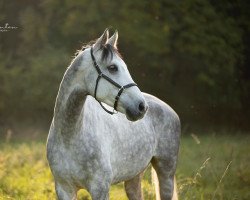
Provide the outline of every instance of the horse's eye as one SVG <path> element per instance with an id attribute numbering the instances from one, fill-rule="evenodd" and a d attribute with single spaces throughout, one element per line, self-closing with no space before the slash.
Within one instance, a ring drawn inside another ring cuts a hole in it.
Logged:
<path id="1" fill-rule="evenodd" d="M 110 73 L 114 73 L 118 71 L 118 67 L 115 65 L 110 65 L 109 67 L 108 65 L 108 70 Z"/>

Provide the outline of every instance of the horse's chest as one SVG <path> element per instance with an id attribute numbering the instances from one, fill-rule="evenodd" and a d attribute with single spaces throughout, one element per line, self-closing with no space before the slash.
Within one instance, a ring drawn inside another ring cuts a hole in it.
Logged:
<path id="1" fill-rule="evenodd" d="M 64 148 L 63 146 L 57 145 L 56 149 L 54 148 L 51 152 L 51 157 L 50 155 L 49 161 L 53 174 L 56 178 L 58 180 L 62 179 L 63 180 L 73 180 L 78 181 L 74 179 L 79 179 L 84 175 L 81 173 L 79 173 L 80 169 L 78 164 L 75 159 L 75 155 L 71 152 Z"/>
<path id="2" fill-rule="evenodd" d="M 58 144 L 58 143 L 53 145 L 50 149 L 48 155 L 49 163 L 52 170 L 54 176 L 56 180 L 66 180 L 71 182 L 80 187 L 85 187 L 85 182 L 91 179 L 96 170 L 96 169 L 99 164 L 97 157 L 98 157 L 97 152 L 93 151 L 91 147 L 88 148 L 83 145 L 80 149 L 77 145 L 72 145 L 65 147 L 65 144 Z"/>

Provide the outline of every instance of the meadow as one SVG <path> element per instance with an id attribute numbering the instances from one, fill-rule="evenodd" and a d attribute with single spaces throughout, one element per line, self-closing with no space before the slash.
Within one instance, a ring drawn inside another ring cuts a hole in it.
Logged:
<path id="1" fill-rule="evenodd" d="M 245 200 L 250 199 L 250 136 L 246 134 L 240 134 L 212 133 L 202 134 L 186 133 L 182 135 L 178 165 L 177 172 L 177 180 L 179 195 L 179 199 L 202 200 L 225 200 L 230 199 Z M 45 151 L 46 137 L 32 137 L 18 138 L 6 136 L 0 138 L 0 200 L 10 199 L 11 200 L 45 200 L 55 199 L 54 182 L 46 160 L 46 155 Z M 151 179 L 151 171 L 149 166 L 145 173 L 143 181 L 143 190 L 145 200 L 155 200 L 154 188 Z M 110 200 L 127 200 L 122 183 L 111 187 L 110 193 Z M 78 199 L 83 200 L 91 199 L 88 193 L 81 189 L 78 193 Z"/>

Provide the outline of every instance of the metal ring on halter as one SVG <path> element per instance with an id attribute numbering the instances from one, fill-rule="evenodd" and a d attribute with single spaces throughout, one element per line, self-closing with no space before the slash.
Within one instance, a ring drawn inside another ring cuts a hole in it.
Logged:
<path id="1" fill-rule="evenodd" d="M 131 83 L 124 86 L 122 86 L 104 74 L 102 72 L 98 64 L 97 63 L 95 58 L 93 54 L 93 47 L 91 47 L 91 57 L 94 65 L 97 71 L 98 75 L 97 79 L 96 80 L 96 84 L 94 94 L 95 99 L 96 99 L 104 110 L 111 115 L 119 113 L 117 111 L 118 102 L 122 93 L 126 87 L 127 88 L 134 86 L 138 86 L 137 85 L 136 83 Z M 119 88 L 118 93 L 115 98 L 114 107 L 113 106 L 113 111 L 110 111 L 106 108 L 103 105 L 97 98 L 97 92 L 99 80 L 102 78 L 103 78 L 109 82 L 116 87 Z M 114 112 L 115 111 L 117 112 Z"/>

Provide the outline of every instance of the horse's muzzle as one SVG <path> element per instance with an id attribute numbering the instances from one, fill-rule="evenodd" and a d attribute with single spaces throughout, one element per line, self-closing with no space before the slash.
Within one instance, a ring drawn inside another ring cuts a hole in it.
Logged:
<path id="1" fill-rule="evenodd" d="M 128 120 L 132 121 L 136 121 L 144 117 L 145 114 L 148 108 L 148 106 L 145 101 L 141 101 L 134 107 L 128 107 L 126 110 L 126 116 Z"/>

